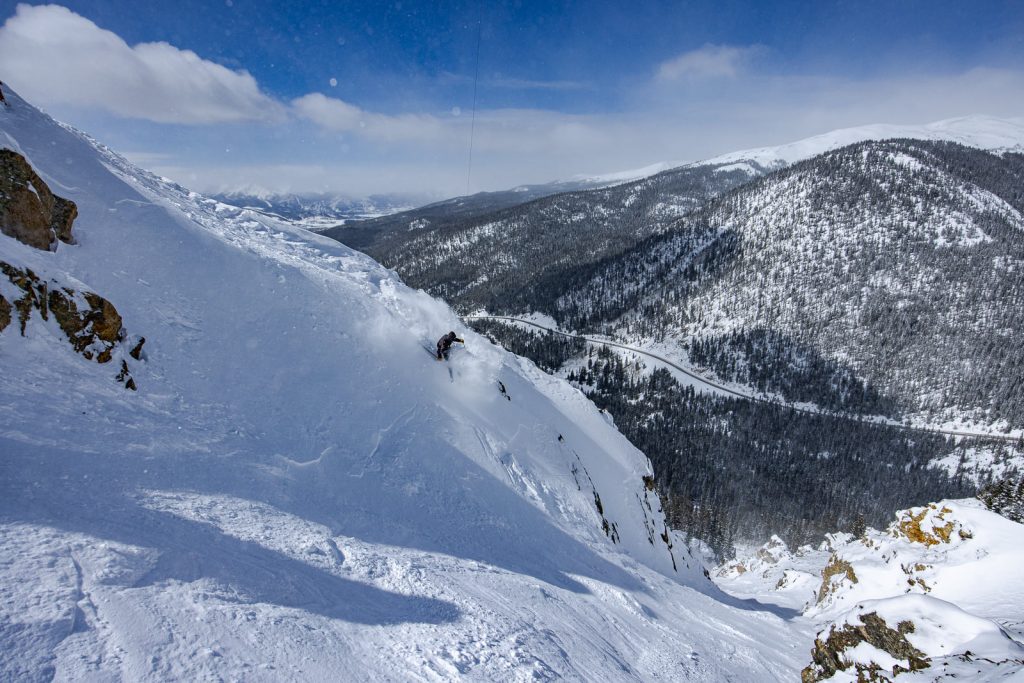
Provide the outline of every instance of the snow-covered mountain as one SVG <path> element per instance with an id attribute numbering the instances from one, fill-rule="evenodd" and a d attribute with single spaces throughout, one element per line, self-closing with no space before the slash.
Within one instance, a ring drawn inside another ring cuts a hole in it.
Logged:
<path id="1" fill-rule="evenodd" d="M 595 175 L 581 175 L 573 177 L 573 181 L 592 184 L 610 184 L 623 183 L 643 179 L 686 164 L 682 162 L 657 162 L 640 168 Z"/>
<path id="2" fill-rule="evenodd" d="M 48 252 L 0 234 L 0 294 L 10 306 L 0 337 L 0 674 L 4 680 L 395 680 L 567 678 L 571 680 L 785 680 L 806 663 L 810 634 L 806 626 L 719 593 L 666 527 L 646 460 L 582 394 L 466 330 L 448 307 L 410 288 L 367 256 L 274 218 L 210 200 L 144 172 L 82 134 L 56 123 L 9 91 L 0 113 L 0 145 L 23 158 L 50 190 L 78 207 L 72 240 Z M 446 365 L 432 359 L 432 341 L 450 328 L 467 340 Z M 83 335 L 101 335 L 87 347 Z"/>
<path id="3" fill-rule="evenodd" d="M 843 147 L 860 142 L 893 139 L 910 139 L 954 142 L 968 147 L 996 151 L 1024 151 L 1024 118 L 1004 118 L 977 115 L 940 121 L 924 125 L 875 124 L 841 129 L 782 145 L 737 151 L 718 156 L 698 163 L 714 166 L 777 169 Z"/>
<path id="4" fill-rule="evenodd" d="M 484 307 L 493 310 L 539 310 L 539 299 L 556 297 L 595 264 L 626 251 L 647 237 L 660 232 L 713 197 L 750 179 L 752 174 L 739 170 L 723 172 L 713 165 L 675 169 L 640 180 L 598 189 L 564 192 L 488 212 L 440 204 L 323 233 L 360 249 L 397 270 L 410 285 L 421 287 L 466 310 Z"/>
<path id="5" fill-rule="evenodd" d="M 905 140 L 861 143 L 820 155 L 745 185 L 612 261 L 575 289 L 565 293 L 551 314 L 572 326 L 610 324 L 685 343 L 689 357 L 727 379 L 826 405 L 815 384 L 847 385 L 839 368 L 820 371 L 830 379 L 813 378 L 814 355 L 851 369 L 902 410 L 931 423 L 966 417 L 1001 428 L 1024 426 L 1024 397 L 1004 371 L 1024 364 L 1020 307 L 1016 303 L 1024 293 L 1020 271 L 1024 258 L 1018 237 L 1024 228 L 1024 198 L 1020 193 L 1024 156 L 1013 153 L 998 155 L 952 143 Z M 866 389 L 834 390 L 842 396 L 830 408 L 854 407 L 865 400 Z"/>
<path id="6" fill-rule="evenodd" d="M 373 255 L 387 254 L 421 237 L 435 233 L 453 233 L 501 220 L 510 214 L 534 211 L 538 207 L 573 205 L 577 197 L 601 196 L 606 202 L 610 196 L 630 196 L 629 190 L 621 191 L 613 188 L 632 180 L 627 186 L 642 183 L 651 175 L 657 175 L 663 164 L 646 168 L 602 176 L 589 176 L 542 184 L 523 185 L 502 191 L 480 192 L 472 195 L 450 198 L 414 209 L 360 221 L 352 221 L 321 233 Z M 682 192 L 681 201 L 664 201 L 659 211 L 654 212 L 656 219 L 675 215 L 671 211 L 680 211 L 678 205 L 691 203 L 693 198 Z M 680 194 L 670 181 L 661 183 L 668 193 Z M 706 168 L 685 176 L 704 176 L 710 174 Z M 616 216 L 622 211 L 611 208 Z M 727 182 L 723 177 L 715 182 Z"/>

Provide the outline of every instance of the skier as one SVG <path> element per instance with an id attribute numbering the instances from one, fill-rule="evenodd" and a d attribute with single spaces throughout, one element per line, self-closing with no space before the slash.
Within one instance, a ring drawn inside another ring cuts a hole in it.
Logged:
<path id="1" fill-rule="evenodd" d="M 464 343 L 464 339 L 458 338 L 454 331 L 451 331 L 439 339 L 437 343 L 437 361 L 448 360 L 450 349 L 454 342 Z"/>

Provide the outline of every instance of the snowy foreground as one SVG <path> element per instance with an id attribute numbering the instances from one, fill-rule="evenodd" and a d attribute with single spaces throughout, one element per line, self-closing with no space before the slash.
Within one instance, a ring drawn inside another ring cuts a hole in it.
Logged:
<path id="1" fill-rule="evenodd" d="M 74 352 L 55 320 L 32 312 L 22 337 L 16 320 L 0 336 L 0 680 L 23 680 L 517 680 L 562 677 L 579 680 L 791 680 L 806 662 L 813 631 L 787 612 L 728 597 L 716 588 L 682 546 L 671 548 L 656 495 L 643 484 L 650 465 L 580 393 L 466 330 L 447 307 L 403 285 L 395 275 L 356 251 L 269 218 L 217 204 L 143 172 L 9 94 L 10 108 L 0 110 L 0 144 L 24 155 L 54 193 L 77 202 L 76 244 L 41 252 L 0 234 L 0 260 L 59 287 L 95 292 L 113 302 L 123 319 L 125 339 L 105 365 Z M 450 328 L 467 338 L 448 364 L 437 363 L 425 349 Z M 123 360 L 139 388 L 133 393 L 114 380 Z M 13 302 L 21 294 L 2 276 L 0 293 Z M 146 339 L 140 361 L 127 354 L 141 336 Z"/>
<path id="2" fill-rule="evenodd" d="M 721 592 L 666 528 L 657 497 L 644 483 L 650 465 L 580 393 L 465 329 L 447 307 L 404 286 L 395 275 L 357 252 L 274 219 L 218 204 L 150 175 L 8 94 L 11 107 L 0 110 L 0 145 L 22 154 L 55 193 L 78 203 L 74 243 L 46 253 L 0 235 L 0 261 L 21 272 L 30 270 L 50 288 L 95 292 L 112 302 L 123 319 L 124 338 L 105 365 L 76 354 L 53 318 L 32 310 L 21 335 L 17 320 L 0 333 L 0 680 L 540 680 L 798 680 L 822 626 L 856 616 L 865 599 L 901 595 L 907 590 L 871 554 L 850 560 L 879 566 L 875 593 L 848 592 L 831 577 L 828 601 L 814 601 L 830 552 L 821 551 L 806 577 L 793 575 L 800 599 L 733 574 L 721 578 L 739 598 Z M 1020 639 L 1022 527 L 978 509 L 952 504 L 976 535 L 958 545 L 961 572 L 989 555 L 1002 572 L 984 602 L 974 593 L 939 593 L 947 582 L 913 569 L 935 591 L 924 602 L 875 610 L 920 615 L 930 624 L 952 618 L 959 640 L 944 645 L 952 656 L 984 635 L 986 654 L 1003 658 L 985 670 L 1000 680 L 1019 673 L 1017 647 L 997 624 Z M 467 338 L 447 365 L 432 360 L 429 348 L 449 328 Z M 22 295 L 11 279 L 0 276 L 0 295 L 12 302 Z M 114 380 L 121 367 L 131 372 L 137 392 Z M 852 657 L 888 659 L 861 647 Z M 146 338 L 139 360 L 127 352 Z"/>

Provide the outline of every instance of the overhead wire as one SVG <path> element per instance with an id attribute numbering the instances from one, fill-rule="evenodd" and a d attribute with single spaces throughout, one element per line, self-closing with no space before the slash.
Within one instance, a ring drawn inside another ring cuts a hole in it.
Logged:
<path id="1" fill-rule="evenodd" d="M 470 194 L 474 142 L 475 134 L 475 123 L 477 104 L 480 56 L 482 32 L 482 17 L 478 21 L 478 27 L 476 53 L 474 75 L 474 82 L 469 147 L 467 165 L 467 172 L 466 195 Z"/>

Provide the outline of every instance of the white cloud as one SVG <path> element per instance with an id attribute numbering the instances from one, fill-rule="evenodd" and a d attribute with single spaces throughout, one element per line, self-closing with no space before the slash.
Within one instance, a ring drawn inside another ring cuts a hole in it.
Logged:
<path id="1" fill-rule="evenodd" d="M 617 134 L 609 129 L 607 119 L 599 116 L 576 115 L 536 109 L 494 109 L 477 111 L 475 123 L 462 113 L 445 117 L 417 113 L 387 114 L 371 112 L 346 102 L 317 93 L 312 93 L 291 101 L 293 113 L 327 131 L 345 133 L 352 137 L 374 142 L 398 143 L 411 148 L 463 148 L 469 144 L 470 128 L 474 129 L 474 148 L 479 151 L 512 152 L 567 153 L 600 147 L 611 143 Z"/>
<path id="2" fill-rule="evenodd" d="M 285 111 L 281 105 L 260 91 L 255 79 L 245 71 L 235 71 L 165 43 L 141 43 L 132 47 L 115 34 L 99 27 L 91 21 L 63 7 L 54 5 L 32 6 L 22 4 L 0 29 L 0 56 L 4 77 L 23 95 L 40 104 L 76 105 L 98 108 L 122 117 L 143 119 L 163 123 L 203 124 L 256 120 L 279 120 Z"/>
<path id="3" fill-rule="evenodd" d="M 422 143 L 450 142 L 451 127 L 436 117 L 428 114 L 408 114 L 390 115 L 370 112 L 336 98 L 327 97 L 319 93 L 312 93 L 291 101 L 293 110 L 300 116 L 309 120 L 326 130 L 347 133 L 381 142 Z"/>
<path id="4" fill-rule="evenodd" d="M 720 78 L 733 78 L 740 74 L 745 67 L 763 48 L 756 46 L 735 46 L 707 44 L 698 49 L 684 53 L 664 62 L 659 65 L 656 78 L 661 81 L 702 80 Z"/>

